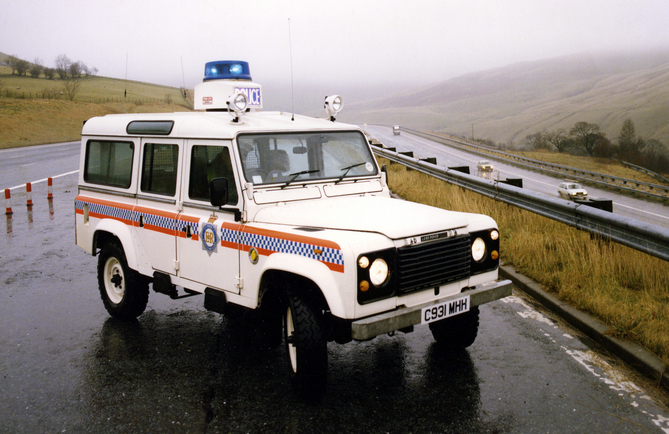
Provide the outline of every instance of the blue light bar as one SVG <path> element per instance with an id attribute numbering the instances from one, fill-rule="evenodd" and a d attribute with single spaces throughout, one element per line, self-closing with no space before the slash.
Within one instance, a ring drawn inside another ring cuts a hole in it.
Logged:
<path id="1" fill-rule="evenodd" d="M 250 72 L 248 62 L 242 61 L 213 61 L 211 62 L 207 62 L 205 66 L 205 75 L 203 81 L 213 80 L 228 79 L 251 80 Z"/>

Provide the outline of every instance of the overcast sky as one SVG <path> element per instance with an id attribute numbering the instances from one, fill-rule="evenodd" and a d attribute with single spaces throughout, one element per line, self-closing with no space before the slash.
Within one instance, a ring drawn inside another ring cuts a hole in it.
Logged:
<path id="1" fill-rule="evenodd" d="M 31 61 L 37 57 L 47 66 L 54 66 L 56 56 L 64 54 L 99 70 L 98 75 L 123 78 L 130 79 L 191 88 L 202 80 L 205 62 L 213 60 L 247 60 L 255 82 L 290 83 L 291 52 L 295 87 L 307 82 L 356 84 L 412 82 L 418 87 L 467 73 L 516 63 L 582 52 L 618 49 L 635 51 L 647 48 L 669 48 L 669 0 L 429 0 L 282 0 L 278 1 L 260 0 L 0 0 L 0 51 Z"/>

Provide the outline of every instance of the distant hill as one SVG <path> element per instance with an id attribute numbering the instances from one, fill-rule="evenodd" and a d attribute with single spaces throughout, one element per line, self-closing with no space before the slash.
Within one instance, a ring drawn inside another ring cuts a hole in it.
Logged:
<path id="1" fill-rule="evenodd" d="M 470 137 L 473 131 L 475 137 L 506 143 L 519 143 L 529 134 L 561 128 L 570 129 L 578 120 L 598 124 L 611 140 L 616 140 L 624 119 L 631 118 L 640 137 L 658 139 L 669 147 L 669 51 L 628 54 L 582 54 L 522 63 L 461 76 L 432 86 L 379 99 L 349 105 L 340 116 L 341 120 L 359 123 L 395 123 L 433 131 L 443 132 Z"/>

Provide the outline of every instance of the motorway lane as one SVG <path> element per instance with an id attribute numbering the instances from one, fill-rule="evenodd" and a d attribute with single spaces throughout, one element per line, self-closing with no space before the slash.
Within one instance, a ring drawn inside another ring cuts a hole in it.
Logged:
<path id="1" fill-rule="evenodd" d="M 485 158 L 420 137 L 403 132 L 398 136 L 394 136 L 390 127 L 368 125 L 364 128 L 372 136 L 388 147 L 396 147 L 398 151 L 413 151 L 416 158 L 436 157 L 438 166 L 448 167 L 461 166 L 469 166 L 472 175 L 476 175 L 476 165 L 478 161 Z M 585 185 L 590 197 L 608 199 L 613 199 L 614 213 L 648 223 L 669 228 L 669 206 L 660 203 L 647 201 Z M 495 168 L 493 175 L 494 179 L 523 178 L 523 188 L 557 197 L 557 189 L 560 179 L 496 161 L 489 157 Z"/>
<path id="2" fill-rule="evenodd" d="M 68 142 L 56 144 L 15 148 L 0 150 L 0 190 L 17 187 L 22 189 L 26 182 L 32 182 L 79 169 L 80 142 Z"/>
<path id="3" fill-rule="evenodd" d="M 254 346 L 242 329 L 203 309 L 201 296 L 174 301 L 152 291 L 147 310 L 136 322 L 120 322 L 108 317 L 96 290 L 95 259 L 74 245 L 73 202 L 76 192 L 76 174 L 57 178 L 52 207 L 38 200 L 32 212 L 18 206 L 0 240 L 0 290 L 3 302 L 0 306 L 0 432 L 165 432 L 451 432 L 455 433 L 610 432 L 669 433 L 669 398 L 606 355 L 600 348 L 519 294 L 482 307 L 479 338 L 466 352 L 450 353 L 436 346 L 427 327 L 416 327 L 415 333 L 383 336 L 367 342 L 329 345 L 329 386 L 321 402 L 304 402 L 294 397 L 287 388 L 285 355 L 281 349 L 265 351 Z"/>

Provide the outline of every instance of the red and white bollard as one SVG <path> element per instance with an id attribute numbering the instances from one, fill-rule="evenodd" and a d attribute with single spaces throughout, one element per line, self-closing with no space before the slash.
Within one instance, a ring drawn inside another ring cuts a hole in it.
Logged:
<path id="1" fill-rule="evenodd" d="M 10 189 L 5 189 L 6 209 L 6 215 L 10 215 L 14 213 L 13 212 L 11 206 L 11 196 Z"/>
<path id="2" fill-rule="evenodd" d="M 26 202 L 27 207 L 31 207 L 33 206 L 32 197 L 31 183 L 29 182 L 27 183 L 26 184 L 26 194 L 27 204 Z"/>
<path id="3" fill-rule="evenodd" d="M 48 179 L 48 200 L 53 200 L 53 180 L 50 176 Z"/>

